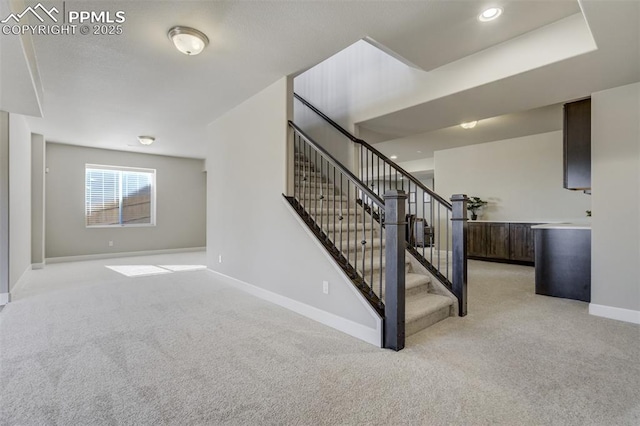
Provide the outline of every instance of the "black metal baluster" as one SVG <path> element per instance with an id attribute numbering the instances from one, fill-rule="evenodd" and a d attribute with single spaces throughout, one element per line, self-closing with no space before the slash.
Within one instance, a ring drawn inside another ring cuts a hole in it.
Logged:
<path id="1" fill-rule="evenodd" d="M 351 244 L 350 235 L 351 237 L 350 226 L 351 216 L 349 213 L 347 216 L 347 259 L 348 263 L 352 263 L 350 262 L 351 254 L 351 249 L 350 242 Z M 351 183 L 349 179 L 347 179 L 347 208 L 348 212 L 350 211 L 351 197 L 351 193 L 350 186 L 351 188 Z"/>
<path id="2" fill-rule="evenodd" d="M 313 194 L 314 206 L 314 220 L 317 220 L 317 200 L 318 202 L 317 186 L 314 186 Z M 318 153 L 314 148 L 314 159 L 313 164 L 314 174 L 316 177 L 316 182 L 317 180 L 317 165 L 318 161 L 317 156 L 318 158 Z"/>
<path id="3" fill-rule="evenodd" d="M 441 270 L 441 232 L 438 232 L 438 245 L 437 243 L 438 251 L 437 255 L 438 257 L 438 270 Z M 441 231 L 441 205 L 439 205 L 438 208 L 438 226 Z"/>
<path id="4" fill-rule="evenodd" d="M 374 290 L 375 286 L 374 281 L 374 270 L 373 266 L 374 262 L 374 230 L 373 207 L 375 203 L 371 202 L 370 219 L 370 237 L 369 241 L 371 245 L 370 250 L 370 267 L 371 271 L 370 278 L 370 289 L 372 297 L 375 293 Z M 382 264 L 379 265 L 382 266 Z"/>
<path id="5" fill-rule="evenodd" d="M 380 251 L 379 257 L 380 265 L 382 265 L 383 261 L 383 256 L 384 248 L 383 241 L 382 216 L 379 210 L 380 223 L 379 227 Z M 379 294 L 380 302 L 379 307 L 382 308 L 383 292 L 383 274 L 381 270 L 379 273 Z"/>
<path id="6" fill-rule="evenodd" d="M 336 187 L 335 189 L 336 181 L 336 168 L 337 167 L 333 166 L 333 175 L 331 189 L 332 187 L 332 192 L 334 195 L 332 206 L 333 206 L 332 210 L 333 234 L 333 242 L 337 247 L 336 240 L 336 200 L 337 202 L 336 195 Z"/>
<path id="7" fill-rule="evenodd" d="M 308 148 L 308 143 L 305 139 L 303 147 L 304 152 L 303 157 L 300 161 L 300 166 L 301 164 L 303 174 L 302 191 L 302 199 L 303 209 L 306 213 L 308 207 L 307 202 L 307 197 L 306 193 L 308 176 L 307 169 L 308 166 L 306 162 L 307 155 L 309 147 Z"/>
<path id="8" fill-rule="evenodd" d="M 343 204 L 343 175 L 341 171 L 340 173 L 340 195 L 341 193 L 340 203 L 339 222 L 340 228 L 339 232 L 340 242 L 340 252 L 343 256 L 344 255 L 343 246 L 343 231 L 342 227 L 343 221 L 343 211 L 344 213 Z"/>
<path id="9" fill-rule="evenodd" d="M 320 174 L 321 178 L 319 183 L 320 185 L 320 228 L 324 234 L 324 208 L 325 204 L 324 201 L 325 197 L 324 182 L 324 163 L 323 156 L 321 156 L 320 169 Z M 318 183 L 316 180 L 316 186 Z M 328 236 L 328 231 L 327 234 Z"/>
<path id="10" fill-rule="evenodd" d="M 364 169 L 363 171 L 364 162 L 363 157 L 364 153 L 364 149 L 365 149 L 363 145 L 360 145 L 360 149 L 359 152 L 360 156 L 359 169 L 359 175 L 361 180 L 364 180 Z"/>
<path id="11" fill-rule="evenodd" d="M 366 273 L 365 260 L 366 262 L 366 243 L 367 245 L 366 236 L 366 224 L 365 197 L 362 193 L 362 238 L 361 242 L 362 250 L 362 273 L 363 281 L 365 281 Z"/>
<path id="12" fill-rule="evenodd" d="M 446 213 L 446 273 L 445 275 L 448 280 L 449 278 L 449 228 L 451 224 L 450 217 L 450 212 L 447 208 Z"/>

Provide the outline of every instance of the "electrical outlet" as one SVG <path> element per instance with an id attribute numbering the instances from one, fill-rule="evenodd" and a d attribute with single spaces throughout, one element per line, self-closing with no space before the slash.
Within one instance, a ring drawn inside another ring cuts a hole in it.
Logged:
<path id="1" fill-rule="evenodd" d="M 219 258 L 218 260 L 219 262 L 220 263 L 224 262 L 222 260 L 222 256 L 220 253 Z"/>
<path id="2" fill-rule="evenodd" d="M 113 241 L 109 241 L 108 244 L 109 247 L 113 247 L 114 246 L 114 242 Z"/>
<path id="3" fill-rule="evenodd" d="M 325 294 L 329 294 L 329 282 L 327 281 L 323 281 L 323 293 Z"/>

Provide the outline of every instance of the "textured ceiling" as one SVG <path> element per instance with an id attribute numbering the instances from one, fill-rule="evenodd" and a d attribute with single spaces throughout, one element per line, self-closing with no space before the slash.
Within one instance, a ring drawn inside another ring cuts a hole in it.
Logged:
<path id="1" fill-rule="evenodd" d="M 283 76 L 296 73 L 319 62 L 363 37 L 369 37 L 405 56 L 408 61 L 428 69 L 462 57 L 576 12 L 576 1 L 509 1 L 509 15 L 505 11 L 504 24 L 479 28 L 475 17 L 488 2 L 474 1 L 123 1 L 66 1 L 66 9 L 126 11 L 123 35 L 35 36 L 34 44 L 44 92 L 43 118 L 30 118 L 31 130 L 43 134 L 51 141 L 98 147 L 204 158 L 205 128 L 208 123 Z M 165 34 L 174 25 L 192 26 L 206 33 L 212 41 L 201 56 L 188 57 L 176 52 Z M 150 147 L 141 147 L 134 138 L 142 133 L 156 136 L 157 142 Z M 42 2 L 55 5 L 62 2 Z"/>

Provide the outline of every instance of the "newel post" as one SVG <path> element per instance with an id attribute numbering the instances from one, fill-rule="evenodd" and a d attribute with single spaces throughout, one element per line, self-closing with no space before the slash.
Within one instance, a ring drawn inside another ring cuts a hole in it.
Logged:
<path id="1" fill-rule="evenodd" d="M 405 192 L 400 190 L 391 190 L 384 193 L 385 209 L 384 225 L 385 229 L 385 292 L 384 298 L 385 308 L 384 331 L 384 347 L 398 351 L 404 348 L 405 340 L 405 269 L 406 227 L 405 207 L 407 196 Z"/>
<path id="2" fill-rule="evenodd" d="M 456 194 L 451 197 L 452 207 L 452 280 L 453 291 L 458 299 L 458 308 L 459 316 L 466 316 L 467 312 L 467 220 L 467 203 L 468 199 L 465 194 Z"/>

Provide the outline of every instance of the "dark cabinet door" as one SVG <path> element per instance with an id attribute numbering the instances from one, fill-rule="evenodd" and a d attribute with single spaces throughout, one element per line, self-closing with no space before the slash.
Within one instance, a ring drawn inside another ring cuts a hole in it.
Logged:
<path id="1" fill-rule="evenodd" d="M 531 228 L 534 224 L 515 223 L 511 223 L 509 228 L 510 236 L 510 259 L 520 261 L 533 262 L 535 257 L 533 232 Z"/>
<path id="2" fill-rule="evenodd" d="M 490 258 L 501 259 L 509 259 L 510 250 L 509 247 L 509 223 L 487 223 L 487 228 L 486 232 L 488 241 L 487 248 L 487 252 L 486 256 Z"/>
<path id="3" fill-rule="evenodd" d="M 486 257 L 487 251 L 486 228 L 485 223 L 468 222 L 467 247 L 467 252 L 468 256 L 479 257 Z"/>
<path id="4" fill-rule="evenodd" d="M 583 100 L 564 104 L 564 189 L 585 190 L 591 188 L 591 98 Z"/>

